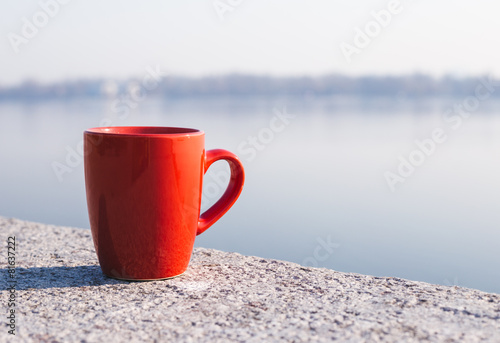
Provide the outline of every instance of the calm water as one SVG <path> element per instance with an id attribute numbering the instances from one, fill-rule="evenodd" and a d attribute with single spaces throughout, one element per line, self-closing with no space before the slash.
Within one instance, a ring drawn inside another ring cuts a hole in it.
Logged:
<path id="1" fill-rule="evenodd" d="M 148 125 L 193 127 L 205 130 L 207 148 L 224 148 L 239 154 L 246 168 L 247 182 L 239 201 L 220 221 L 197 239 L 196 245 L 285 260 L 343 271 L 386 276 L 395 276 L 447 285 L 459 285 L 500 293 L 500 102 L 489 100 L 462 122 L 454 117 L 444 118 L 443 113 L 460 99 L 413 101 L 406 99 L 322 99 L 309 97 L 288 99 L 194 99 L 176 100 L 146 99 L 132 110 L 115 113 L 112 100 L 74 100 L 65 102 L 17 103 L 0 103 L 0 215 L 54 224 L 88 228 L 82 163 L 76 154 L 84 129 L 100 125 L 103 119 L 112 125 Z M 227 166 L 218 162 L 205 180 L 205 200 L 208 204 L 219 195 L 223 187 L 218 177 Z M 396 178 L 394 192 L 383 175 L 387 172 L 398 173 L 398 166 L 406 177 Z M 54 162 L 69 167 L 58 177 L 52 167 Z M 438 129 L 438 142 L 428 143 Z M 410 156 L 416 167 L 406 164 Z"/>

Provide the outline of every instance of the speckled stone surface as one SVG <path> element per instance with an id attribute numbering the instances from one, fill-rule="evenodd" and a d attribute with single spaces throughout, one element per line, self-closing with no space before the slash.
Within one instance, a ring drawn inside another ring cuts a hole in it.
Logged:
<path id="1" fill-rule="evenodd" d="M 137 342 L 141 341 L 208 342 L 264 342 L 277 341 L 300 342 L 330 341 L 409 342 L 425 341 L 438 342 L 500 342 L 500 295 L 463 288 L 440 286 L 394 278 L 384 278 L 338 272 L 326 269 L 305 268 L 293 263 L 199 248 L 195 249 L 189 270 L 180 277 L 168 280 L 148 282 L 127 282 L 106 278 L 101 273 L 93 247 L 89 230 L 53 226 L 0 217 L 0 230 L 3 242 L 0 283 L 2 316 L 0 342 Z M 16 236 L 16 260 L 15 337 L 8 333 L 7 305 L 9 300 L 6 241 L 9 236 Z"/>

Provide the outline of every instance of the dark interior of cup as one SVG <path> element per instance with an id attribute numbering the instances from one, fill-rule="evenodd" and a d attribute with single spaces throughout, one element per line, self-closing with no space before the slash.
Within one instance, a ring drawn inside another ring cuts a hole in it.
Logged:
<path id="1" fill-rule="evenodd" d="M 86 130 L 87 132 L 96 133 L 131 135 L 165 135 L 180 134 L 199 133 L 202 131 L 195 129 L 189 128 L 167 127 L 150 127 L 126 126 L 124 127 L 99 127 L 93 128 Z"/>

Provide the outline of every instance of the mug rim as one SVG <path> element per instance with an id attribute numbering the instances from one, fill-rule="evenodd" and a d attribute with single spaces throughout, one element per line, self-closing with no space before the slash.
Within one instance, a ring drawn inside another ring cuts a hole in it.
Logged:
<path id="1" fill-rule="evenodd" d="M 95 127 L 85 130 L 84 134 L 93 134 L 115 136 L 149 137 L 168 137 L 191 136 L 203 135 L 205 133 L 200 130 L 191 128 L 175 127 L 151 126 L 107 126 L 105 127 Z"/>

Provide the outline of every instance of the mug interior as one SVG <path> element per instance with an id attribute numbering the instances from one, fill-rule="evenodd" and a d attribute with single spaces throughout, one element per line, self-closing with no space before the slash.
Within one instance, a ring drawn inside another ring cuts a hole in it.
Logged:
<path id="1" fill-rule="evenodd" d="M 85 131 L 89 133 L 104 134 L 133 135 L 183 135 L 202 134 L 202 131 L 195 129 L 190 128 L 168 127 L 152 127 L 130 126 L 117 126 L 115 127 L 101 127 L 91 128 Z"/>

